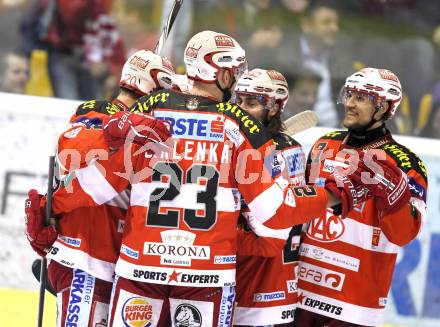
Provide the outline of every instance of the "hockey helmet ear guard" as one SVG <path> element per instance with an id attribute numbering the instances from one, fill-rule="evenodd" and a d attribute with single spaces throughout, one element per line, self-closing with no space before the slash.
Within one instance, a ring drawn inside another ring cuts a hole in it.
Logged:
<path id="1" fill-rule="evenodd" d="M 175 74 L 173 66 L 167 58 L 156 54 L 151 51 L 140 50 L 132 54 L 125 63 L 123 67 L 119 86 L 130 90 L 140 96 L 148 95 L 152 92 L 163 88 L 168 89 L 172 87 L 174 83 L 174 78 Z"/>
<path id="2" fill-rule="evenodd" d="M 254 69 L 241 76 L 236 85 L 234 91 L 235 102 L 240 101 L 237 96 L 241 95 L 254 96 L 261 104 L 265 105 L 266 109 L 270 110 L 275 103 L 279 103 L 281 112 L 283 110 L 289 98 L 288 85 L 284 76 L 277 71 L 273 70 Z"/>
<path id="3" fill-rule="evenodd" d="M 397 76 L 391 71 L 385 69 L 365 68 L 348 77 L 339 95 L 338 102 L 344 104 L 348 97 L 355 96 L 361 98 L 366 95 L 374 105 L 377 111 L 383 107 L 385 103 L 389 103 L 388 118 L 393 117 L 402 99 L 402 86 Z"/>
<path id="4" fill-rule="evenodd" d="M 230 71 L 235 80 L 239 79 L 241 75 L 247 71 L 247 63 L 244 50 L 233 38 L 225 34 L 209 31 L 203 31 L 193 36 L 189 41 L 185 49 L 184 60 L 186 67 L 186 73 L 189 79 L 214 83 L 217 78 L 217 72 L 221 69 L 225 69 Z"/>

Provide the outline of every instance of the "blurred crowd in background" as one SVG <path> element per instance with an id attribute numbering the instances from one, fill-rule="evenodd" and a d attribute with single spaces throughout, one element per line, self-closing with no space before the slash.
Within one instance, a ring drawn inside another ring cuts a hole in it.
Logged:
<path id="1" fill-rule="evenodd" d="M 285 119 L 305 109 L 316 110 L 321 126 L 338 127 L 343 113 L 337 103 L 338 94 L 347 76 L 363 67 L 385 68 L 394 71 L 400 78 L 405 94 L 397 118 L 390 122 L 389 128 L 395 133 L 440 139 L 440 19 L 440 0 L 189 0 L 185 1 L 164 51 L 180 73 L 184 73 L 183 51 L 189 37 L 200 30 L 209 29 L 234 36 L 246 50 L 250 68 L 277 69 L 287 77 L 290 89 L 290 98 L 284 114 Z M 159 34 L 160 28 L 174 0 L 0 0 L 0 27 L 2 34 L 0 41 L 0 91 L 75 99 L 110 98 L 116 91 L 123 62 L 134 50 L 142 48 L 153 49 Z"/>

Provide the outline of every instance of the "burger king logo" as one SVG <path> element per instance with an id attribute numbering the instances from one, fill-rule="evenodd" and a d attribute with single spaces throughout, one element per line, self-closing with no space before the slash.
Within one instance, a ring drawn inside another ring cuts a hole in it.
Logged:
<path id="1" fill-rule="evenodd" d="M 153 311 L 152 305 L 145 298 L 137 297 L 132 297 L 127 300 L 124 304 L 122 308 L 122 319 L 126 327 L 148 327 L 152 325 Z"/>

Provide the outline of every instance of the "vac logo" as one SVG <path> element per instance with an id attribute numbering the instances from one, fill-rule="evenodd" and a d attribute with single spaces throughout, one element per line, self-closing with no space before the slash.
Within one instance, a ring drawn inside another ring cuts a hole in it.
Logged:
<path id="1" fill-rule="evenodd" d="M 333 215 L 331 211 L 327 210 L 326 215 L 315 219 L 311 221 L 308 227 L 307 231 L 307 235 L 311 238 L 318 241 L 325 242 L 332 242 L 338 239 L 343 235 L 345 230 L 345 226 L 343 220 L 339 216 Z"/>
<path id="2" fill-rule="evenodd" d="M 177 306 L 174 316 L 174 326 L 179 327 L 198 327 L 202 326 L 202 316 L 199 310 L 193 305 L 185 303 Z"/>
<path id="3" fill-rule="evenodd" d="M 127 300 L 124 304 L 122 308 L 122 319 L 126 327 L 148 327 L 152 325 L 153 312 L 153 308 L 151 303 L 144 298 L 138 297 L 132 297 Z"/>
<path id="4" fill-rule="evenodd" d="M 224 118 L 222 115 L 212 114 L 205 114 L 186 112 L 155 111 L 155 117 L 167 121 L 172 125 L 173 138 L 179 138 L 197 140 L 224 142 Z"/>

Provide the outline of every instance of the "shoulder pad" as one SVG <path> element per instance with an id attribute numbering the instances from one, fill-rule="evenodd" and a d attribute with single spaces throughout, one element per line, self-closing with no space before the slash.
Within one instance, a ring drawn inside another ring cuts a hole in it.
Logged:
<path id="1" fill-rule="evenodd" d="M 161 90 L 153 92 L 149 95 L 144 96 L 138 99 L 132 106 L 129 111 L 133 112 L 150 113 L 155 107 L 166 104 L 168 102 L 170 95 L 170 90 Z"/>
<path id="2" fill-rule="evenodd" d="M 97 112 L 108 115 L 111 115 L 117 112 L 121 111 L 121 108 L 118 106 L 109 101 L 90 100 L 90 101 L 85 102 L 79 106 L 78 107 L 75 114 L 78 116 L 84 115 L 90 112 Z"/>
<path id="3" fill-rule="evenodd" d="M 245 111 L 240 107 L 227 102 L 223 102 L 221 103 L 217 103 L 216 106 L 217 112 L 222 113 L 236 122 L 240 126 L 240 130 L 244 133 L 249 141 L 253 147 L 258 148 L 272 139 L 266 129 L 261 122 Z"/>
<path id="4" fill-rule="evenodd" d="M 394 141 L 383 145 L 379 148 L 384 150 L 396 163 L 405 173 L 412 169 L 419 173 L 424 179 L 427 184 L 427 172 L 425 167 L 421 159 L 414 153 L 406 147 Z"/>
<path id="5" fill-rule="evenodd" d="M 328 139 L 339 140 L 343 140 L 347 134 L 349 132 L 345 131 L 331 131 L 333 132 L 329 132 L 322 136 L 320 139 Z"/>
<path id="6" fill-rule="evenodd" d="M 276 146 L 277 151 L 278 150 L 282 150 L 289 147 L 293 147 L 298 146 L 296 147 L 301 147 L 301 144 L 294 139 L 288 135 L 283 133 L 279 133 L 273 137 L 273 140 Z"/>

